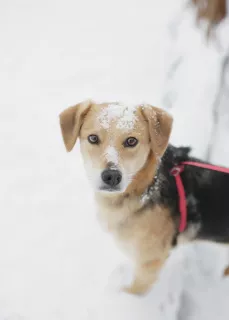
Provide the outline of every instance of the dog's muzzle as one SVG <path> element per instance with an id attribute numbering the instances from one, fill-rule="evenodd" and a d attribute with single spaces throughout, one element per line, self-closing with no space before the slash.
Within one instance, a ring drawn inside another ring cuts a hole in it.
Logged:
<path id="1" fill-rule="evenodd" d="M 120 171 L 118 170 L 107 169 L 103 171 L 101 177 L 103 182 L 110 187 L 114 188 L 115 187 L 119 185 L 122 179 L 122 175 Z"/>

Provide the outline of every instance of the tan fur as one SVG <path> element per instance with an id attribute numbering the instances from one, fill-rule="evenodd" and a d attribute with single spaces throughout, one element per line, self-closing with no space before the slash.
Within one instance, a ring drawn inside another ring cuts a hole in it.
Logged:
<path id="1" fill-rule="evenodd" d="M 135 265 L 135 277 L 132 285 L 128 288 L 123 289 L 131 293 L 140 294 L 147 292 L 155 281 L 162 266 L 169 254 L 173 237 L 175 232 L 175 228 L 168 209 L 158 206 L 151 208 L 145 208 L 141 202 L 140 198 L 130 196 L 122 199 L 117 198 L 110 202 L 97 194 L 97 201 L 99 209 L 99 217 L 102 222 L 107 224 L 106 227 L 114 236 L 121 249 L 131 258 Z"/>
<path id="2" fill-rule="evenodd" d="M 150 136 L 151 146 L 153 151 L 156 156 L 161 157 L 164 153 L 167 147 L 172 128 L 173 119 L 172 118 L 169 114 L 161 109 L 147 105 L 142 108 L 143 115 L 145 116 L 145 117 L 148 123 Z"/>
<path id="3" fill-rule="evenodd" d="M 166 112 L 151 106 L 139 106 L 136 111 L 136 120 L 129 130 L 119 128 L 117 119 L 112 120 L 106 129 L 98 120 L 102 111 L 107 109 L 109 104 L 96 104 L 92 102 L 86 102 L 63 112 L 60 117 L 63 137 L 67 150 L 71 150 L 79 135 L 81 142 L 81 150 L 85 163 L 92 167 L 99 172 L 105 169 L 109 161 L 106 156 L 106 151 L 111 144 L 118 153 L 118 166 L 124 170 L 135 173 L 126 189 L 120 193 L 105 193 L 96 191 L 95 196 L 98 209 L 98 218 L 106 230 L 112 233 L 120 247 L 129 255 L 135 266 L 135 276 L 132 285 L 124 290 L 130 293 L 139 294 L 147 292 L 156 280 L 159 272 L 170 251 L 173 237 L 175 233 L 175 227 L 168 208 L 156 205 L 154 206 L 145 204 L 142 198 L 142 194 L 153 181 L 159 161 L 167 146 L 172 124 L 172 119 Z M 123 148 L 123 141 L 129 136 L 138 138 L 139 142 L 135 148 Z M 95 146 L 88 143 L 87 137 L 91 134 L 98 134 L 101 143 Z"/>
<path id="4" fill-rule="evenodd" d="M 138 265 L 137 266 L 135 272 L 135 278 L 131 286 L 127 287 L 123 287 L 123 291 L 124 291 L 131 294 L 140 294 L 145 293 L 149 290 L 151 286 L 157 279 L 158 273 L 161 268 L 163 265 L 165 258 L 164 260 L 164 256 L 162 259 L 155 260 L 145 263 Z"/>
<path id="5" fill-rule="evenodd" d="M 86 101 L 78 104 L 72 107 L 70 107 L 64 111 L 60 114 L 60 124 L 63 138 L 67 151 L 71 151 L 74 146 L 79 135 L 80 129 L 82 125 L 83 121 L 83 118 L 86 114 L 90 107 L 92 103 L 92 101 L 88 100 Z"/>
<path id="6" fill-rule="evenodd" d="M 139 171 L 132 182 L 127 189 L 126 193 L 133 193 L 133 192 L 137 195 L 141 194 L 152 181 L 152 178 L 153 176 L 154 178 L 157 167 L 157 161 L 155 156 L 154 156 L 152 150 L 149 155 L 146 163 L 142 170 Z"/>

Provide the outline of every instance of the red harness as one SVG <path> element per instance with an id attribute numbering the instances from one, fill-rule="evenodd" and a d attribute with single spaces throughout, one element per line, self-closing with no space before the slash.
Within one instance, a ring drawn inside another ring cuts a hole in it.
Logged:
<path id="1" fill-rule="evenodd" d="M 186 161 L 172 168 L 170 172 L 175 178 L 178 192 L 179 196 L 179 208 L 181 217 L 180 219 L 179 232 L 183 232 L 185 230 L 187 223 L 187 211 L 186 198 L 184 186 L 180 175 L 184 170 L 186 164 L 187 165 L 207 169 L 229 174 L 229 169 L 218 166 L 196 162 L 188 161 Z"/>

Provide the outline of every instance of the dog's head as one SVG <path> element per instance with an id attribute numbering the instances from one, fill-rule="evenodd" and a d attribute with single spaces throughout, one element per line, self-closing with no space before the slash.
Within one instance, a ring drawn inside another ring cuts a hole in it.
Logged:
<path id="1" fill-rule="evenodd" d="M 93 186 L 96 191 L 114 193 L 122 193 L 129 189 L 135 188 L 152 178 L 156 170 L 157 164 L 167 147 L 172 125 L 172 119 L 170 115 L 161 109 L 148 105 L 130 106 L 126 106 L 116 103 L 112 103 L 96 104 L 91 101 L 85 101 L 62 112 L 60 116 L 60 123 L 64 141 L 67 151 L 71 151 L 75 144 L 78 137 L 80 138 L 81 150 L 83 157 L 86 171 Z"/>

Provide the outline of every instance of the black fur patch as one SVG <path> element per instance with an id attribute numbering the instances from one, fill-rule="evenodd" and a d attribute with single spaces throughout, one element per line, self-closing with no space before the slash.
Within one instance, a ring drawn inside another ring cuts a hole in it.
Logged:
<path id="1" fill-rule="evenodd" d="M 187 201 L 187 228 L 194 224 L 200 225 L 195 239 L 203 239 L 212 241 L 225 243 L 229 242 L 229 174 L 222 173 L 210 170 L 186 165 L 184 172 L 180 173 L 184 185 Z M 170 145 L 167 149 L 162 159 L 158 169 L 156 181 L 150 186 L 146 192 L 149 201 L 153 204 L 163 204 L 169 208 L 178 230 L 180 215 L 178 204 L 179 197 L 174 177 L 170 175 L 170 171 L 174 166 L 179 164 L 184 161 L 192 161 L 203 162 L 189 156 L 190 148 L 181 147 L 177 148 Z M 173 243 L 176 244 L 176 238 Z"/>

